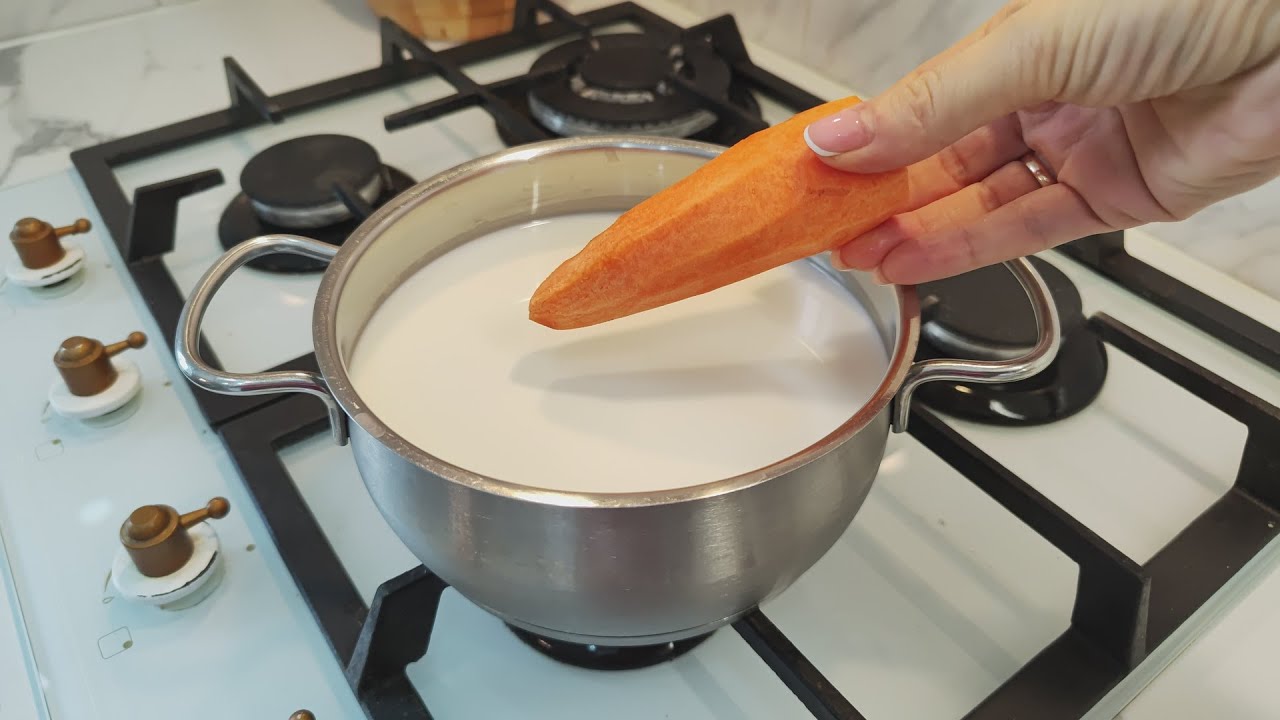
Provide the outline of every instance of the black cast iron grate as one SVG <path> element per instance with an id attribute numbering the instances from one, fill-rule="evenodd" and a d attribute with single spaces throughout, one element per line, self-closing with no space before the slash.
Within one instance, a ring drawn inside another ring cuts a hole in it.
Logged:
<path id="1" fill-rule="evenodd" d="M 184 299 L 162 258 L 173 249 L 177 202 L 183 197 L 224 183 L 222 172 L 212 169 L 137 189 L 131 202 L 114 174 L 117 167 L 188 145 L 265 123 L 282 123 L 289 117 L 431 75 L 440 75 L 456 88 L 457 94 L 391 114 L 383 120 L 387 130 L 397 130 L 473 106 L 482 106 L 505 135 L 522 142 L 546 139 L 551 135 L 504 100 L 547 79 L 534 73 L 481 86 L 461 70 L 467 65 L 627 21 L 669 42 L 702 43 L 708 45 L 731 66 L 736 82 L 799 113 L 824 101 L 752 63 L 732 16 L 724 15 L 686 30 L 629 1 L 574 16 L 549 0 L 518 0 L 516 25 L 510 32 L 435 52 L 388 19 L 381 22 L 381 64 L 373 68 L 269 97 L 232 57 L 223 58 L 231 104 L 222 110 L 72 152 L 70 156 L 147 305 L 172 350 L 177 321 Z M 1059 247 L 1059 251 L 1221 341 L 1280 371 L 1280 332 L 1240 312 L 1133 257 L 1125 250 L 1123 232 L 1086 237 Z M 232 397 L 202 392 L 196 400 L 212 426 L 279 399 L 273 396 Z M 701 99 L 738 129 L 737 140 L 764 125 L 738 105 L 702 95 Z M 271 369 L 315 369 L 314 355 L 307 354 Z M 204 358 L 220 368 L 215 350 L 202 340 Z M 676 75 L 669 78 L 679 87 L 696 94 L 696 89 Z M 539 11 L 551 16 L 551 22 L 537 23 Z"/>
<path id="2" fill-rule="evenodd" d="M 968 720 L 1004 720 L 1015 716 L 1047 720 L 1076 720 L 1083 716 L 1280 533 L 1280 410 L 1105 314 L 1095 314 L 1087 324 L 1100 339 L 1248 427 L 1248 434 L 1234 486 L 1143 565 L 1137 564 L 958 433 L 933 412 L 917 407 L 912 412 L 909 433 L 1080 566 L 1070 627 L 964 717 Z M 432 715 L 405 675 L 405 667 L 426 654 L 444 582 L 421 565 L 383 584 L 367 607 L 280 459 L 279 450 L 327 429 L 327 415 L 313 398 L 293 396 L 221 426 L 221 436 L 267 524 L 283 560 L 329 642 L 369 720 L 430 719 Z M 863 720 L 863 716 L 761 610 L 756 610 L 734 624 L 735 630 L 813 714 L 822 720 Z"/>
<path id="3" fill-rule="evenodd" d="M 685 29 L 634 3 L 623 2 L 574 16 L 549 0 L 517 0 L 517 21 L 512 31 L 435 52 L 391 20 L 383 19 L 380 27 L 381 63 L 374 68 L 268 97 L 232 57 L 224 60 L 231 105 L 226 109 L 75 151 L 70 156 L 160 331 L 172 351 L 178 318 L 185 299 L 162 258 L 173 250 L 178 200 L 225 182 L 217 168 L 136 189 L 131 201 L 125 194 L 114 169 L 129 163 L 266 123 L 281 123 L 296 115 L 429 76 L 438 76 L 450 82 L 458 94 L 389 116 L 383 123 L 390 131 L 468 107 L 481 106 L 491 115 L 502 134 L 523 142 L 548 139 L 554 136 L 514 109 L 503 99 L 515 90 L 536 84 L 541 76 L 522 76 L 486 86 L 476 83 L 462 70 L 465 66 L 614 25 L 629 23 L 668 42 L 696 42 L 708 45 L 729 64 L 737 85 L 767 96 L 796 113 L 823 101 L 751 62 L 732 16 L 728 15 Z M 199 393 L 196 402 L 212 426 L 278 401 L 279 396 L 233 396 Z M 719 98 L 702 98 L 739 130 L 730 139 L 733 143 L 762 126 L 760 119 Z M 315 369 L 314 354 L 306 354 L 271 369 Z M 202 354 L 208 363 L 220 368 L 215 349 L 202 337 Z M 538 12 L 549 14 L 552 21 L 537 23 Z"/>
<path id="4" fill-rule="evenodd" d="M 915 408 L 910 433 L 1080 565 L 1072 626 L 968 715 L 973 720 L 1013 717 L 1078 718 L 1158 646 L 1275 535 L 1280 496 L 1280 411 L 1104 315 L 1095 315 L 1089 325 L 1102 339 L 1249 426 L 1249 436 L 1234 487 L 1142 567 L 1135 564 L 926 410 Z M 628 22 L 673 41 L 709 43 L 730 65 L 738 82 L 798 112 L 823 101 L 753 64 L 730 15 L 685 30 L 632 3 L 620 3 L 575 16 L 546 0 L 518 0 L 514 31 L 434 53 L 393 23 L 382 22 L 382 61 L 377 67 L 269 97 L 232 58 L 224 58 L 231 103 L 226 109 L 74 152 L 71 157 L 145 302 L 171 347 L 183 298 L 162 259 L 173 247 L 178 200 L 224 182 L 221 172 L 212 169 L 138 189 L 130 201 L 113 173 L 121 165 L 259 124 L 285 122 L 291 116 L 430 75 L 439 75 L 455 86 L 456 95 L 387 116 L 384 126 L 393 131 L 467 107 L 483 106 L 503 132 L 519 140 L 543 140 L 547 132 L 505 106 L 502 98 L 544 80 L 535 74 L 480 86 L 465 75 L 464 66 L 550 41 L 590 33 L 593 28 Z M 421 566 L 383 584 L 367 607 L 279 459 L 279 449 L 326 429 L 326 413 L 312 398 L 293 396 L 228 397 L 199 391 L 195 396 L 208 422 L 218 430 L 268 526 L 278 550 L 371 720 L 432 717 L 403 671 L 426 652 L 444 583 Z M 1122 233 L 1079 239 L 1059 251 L 1248 355 L 1280 370 L 1280 333 L 1142 263 L 1124 251 Z M 851 720 L 863 717 L 763 613 L 756 611 L 734 624 L 737 631 L 817 718 Z M 711 105 L 750 131 L 758 121 L 712 99 Z M 315 369 L 314 355 L 305 355 L 279 367 Z M 537 23 L 539 10 L 552 20 Z"/>
<path id="5" fill-rule="evenodd" d="M 1280 372 L 1280 332 L 1134 257 L 1126 250 L 1124 232 L 1117 231 L 1086 237 L 1058 247 L 1058 251 L 1143 299 L 1154 304 L 1212 337 Z"/>

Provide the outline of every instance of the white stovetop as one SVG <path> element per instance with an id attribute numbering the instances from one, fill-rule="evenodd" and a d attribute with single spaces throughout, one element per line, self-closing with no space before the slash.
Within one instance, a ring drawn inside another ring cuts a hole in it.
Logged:
<path id="1" fill-rule="evenodd" d="M 0 331 L 8 338 L 0 420 L 0 580 L 0 720 L 35 717 L 112 718 L 128 715 L 143 687 L 156 708 L 207 698 L 187 716 L 282 718 L 305 706 L 322 719 L 360 717 L 339 669 L 272 547 L 266 529 L 159 340 L 130 354 L 141 367 L 145 385 L 138 413 L 115 427 L 91 430 L 47 414 L 44 397 L 55 373 L 48 357 L 65 336 L 84 333 L 110 342 L 136 329 L 157 332 L 124 277 L 79 178 L 51 161 L 49 176 L 0 191 L 0 226 L 26 214 L 63 222 L 87 216 L 97 227 L 77 240 L 90 256 L 85 284 L 63 299 L 37 301 L 16 287 L 0 287 Z M 864 510 L 833 552 L 765 611 L 854 704 L 871 719 L 959 717 L 1067 626 L 1076 568 L 910 437 L 894 437 Z M 1223 491 L 1233 476 L 1245 433 L 1239 426 L 1113 351 L 1111 375 L 1100 399 L 1080 416 L 1046 428 L 1005 432 L 956 422 L 964 434 L 1136 560 L 1142 561 Z M 752 718 L 807 717 L 797 701 L 731 630 L 670 665 L 616 676 L 566 669 L 525 648 L 494 620 L 449 590 L 428 655 L 409 670 L 436 717 L 596 717 L 605 705 L 615 717 Z M 223 170 L 226 184 L 182 201 L 177 252 L 166 259 L 184 290 L 220 251 L 210 232 L 247 156 L 277 139 L 333 128 L 374 141 L 386 160 L 418 177 L 501 147 L 479 110 L 389 135 L 380 129 L 383 113 L 445 92 L 441 83 L 429 81 L 137 164 L 121 172 L 126 188 L 214 167 Z M 178 7 L 104 27 L 102 33 L 142 33 L 233 55 L 272 93 L 377 63 L 375 36 L 330 8 L 293 0 L 254 9 L 227 1 Z M 1266 675 L 1280 623 L 1265 615 L 1280 599 L 1280 575 L 1259 564 L 1259 586 L 1123 711 L 1127 719 L 1219 716 L 1268 718 L 1280 715 L 1280 693 Z M 214 523 L 227 551 L 228 575 L 210 600 L 173 614 L 129 604 L 104 584 L 120 523 L 134 506 L 157 501 L 192 510 L 216 494 L 230 498 L 232 514 Z M 382 581 L 417 564 L 375 513 L 346 448 L 333 447 L 322 434 L 285 450 L 285 461 L 366 601 Z M 243 273 L 210 312 L 211 343 L 236 370 L 262 367 L 304 353 L 314 278 L 256 278 Z M 1271 402 L 1280 403 L 1277 374 L 1218 345 L 1056 255 L 1046 255 L 1082 289 L 1087 311 L 1104 310 Z M 1280 304 L 1163 246 L 1140 238 L 1134 247 L 1148 260 L 1272 325 L 1280 325 Z M 155 81 L 174 91 L 172 105 L 137 103 L 134 129 L 218 108 L 224 100 L 219 82 L 182 88 L 161 68 Z M 849 92 L 792 63 L 752 47 L 756 61 L 821 96 Z M 326 37 L 326 43 L 301 43 L 297 54 L 260 46 L 270 24 L 300 26 L 305 15 L 309 31 L 291 37 Z M 520 55 L 475 71 L 482 80 L 520 71 L 531 55 Z M 663 2 L 643 3 L 682 25 L 699 19 Z M 1113 701 L 1123 704 L 1135 687 L 1121 689 Z"/>

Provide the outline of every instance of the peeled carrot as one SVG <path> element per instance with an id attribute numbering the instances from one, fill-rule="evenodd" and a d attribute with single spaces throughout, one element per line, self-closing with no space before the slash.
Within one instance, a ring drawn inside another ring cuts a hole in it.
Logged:
<path id="1" fill-rule="evenodd" d="M 539 286 L 529 302 L 529 319 L 556 330 L 594 325 L 702 294 L 785 264 L 835 248 L 902 210 L 909 192 L 905 170 L 874 174 L 853 174 L 828 167 L 803 142 L 804 127 L 820 118 L 861 101 L 855 96 L 820 105 L 749 136 L 678 181 L 634 206 L 554 271 Z"/>

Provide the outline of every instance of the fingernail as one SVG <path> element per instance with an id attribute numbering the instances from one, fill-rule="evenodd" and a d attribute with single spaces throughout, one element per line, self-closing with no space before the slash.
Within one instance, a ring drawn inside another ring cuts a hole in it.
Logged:
<path id="1" fill-rule="evenodd" d="M 848 271 L 853 269 L 843 261 L 841 249 L 838 248 L 829 252 L 828 257 L 830 263 L 834 269 L 841 271 Z"/>
<path id="2" fill-rule="evenodd" d="M 817 154 L 823 157 L 830 157 L 855 150 L 868 145 L 872 138 L 872 131 L 859 108 L 855 107 L 815 122 L 805 128 L 804 137 L 807 145 Z"/>
<path id="3" fill-rule="evenodd" d="M 881 269 L 877 268 L 873 274 L 873 281 L 878 285 L 887 285 L 891 284 L 889 280 L 888 281 Z"/>

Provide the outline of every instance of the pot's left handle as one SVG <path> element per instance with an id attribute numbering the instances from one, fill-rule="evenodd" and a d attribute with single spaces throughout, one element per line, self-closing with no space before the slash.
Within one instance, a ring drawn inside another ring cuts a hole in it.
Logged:
<path id="1" fill-rule="evenodd" d="M 1026 354 L 1008 360 L 986 361 L 951 359 L 932 359 L 915 362 L 910 367 L 902 385 L 893 400 L 891 422 L 894 432 L 902 432 L 906 430 L 912 396 L 918 385 L 935 381 L 959 381 L 981 383 L 1007 383 L 1029 378 L 1048 368 L 1057 355 L 1061 341 L 1060 320 L 1048 286 L 1033 265 L 1026 258 L 1018 258 L 1003 263 L 1016 277 L 1031 303 L 1037 328 L 1037 342 Z"/>
<path id="2" fill-rule="evenodd" d="M 235 373 L 218 370 L 208 365 L 200 356 L 199 343 L 202 320 L 209 304 L 217 291 L 234 271 L 255 258 L 276 253 L 288 253 L 328 262 L 337 254 L 336 246 L 303 237 L 291 235 L 266 235 L 245 241 L 231 248 L 204 274 L 185 303 L 179 318 L 175 342 L 175 355 L 179 369 L 192 383 L 205 390 L 228 395 L 253 395 L 283 392 L 299 392 L 314 395 L 326 404 L 335 443 L 345 446 L 348 438 L 346 416 L 330 392 L 326 382 L 320 374 L 308 371 L 282 371 L 251 373 Z"/>

